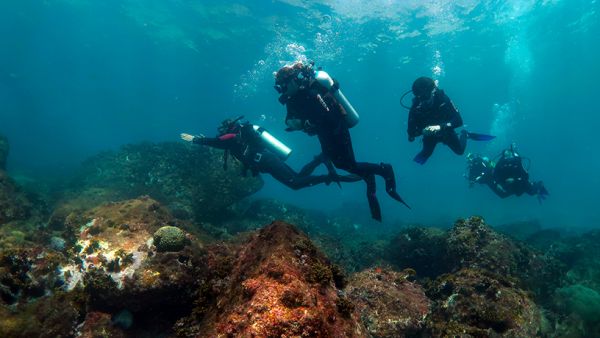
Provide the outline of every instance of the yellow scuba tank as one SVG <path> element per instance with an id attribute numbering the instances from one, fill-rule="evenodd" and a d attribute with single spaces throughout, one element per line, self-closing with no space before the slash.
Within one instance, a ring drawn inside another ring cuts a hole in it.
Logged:
<path id="1" fill-rule="evenodd" d="M 347 113 L 344 117 L 347 125 L 350 128 L 354 127 L 359 121 L 359 116 L 357 112 L 344 95 L 339 88 L 334 88 L 334 82 L 327 72 L 318 69 L 315 73 L 315 80 L 324 87 L 328 90 L 332 92 L 333 95 L 337 100 L 343 107 Z"/>
<path id="2" fill-rule="evenodd" d="M 262 127 L 253 124 L 253 129 L 264 143 L 270 151 L 271 151 L 283 160 L 286 160 L 289 156 L 291 154 L 292 150 L 280 141 L 273 136 Z"/>

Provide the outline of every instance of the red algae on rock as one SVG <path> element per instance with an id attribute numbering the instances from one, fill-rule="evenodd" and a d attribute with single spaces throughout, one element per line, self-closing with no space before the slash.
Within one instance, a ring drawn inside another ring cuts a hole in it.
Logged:
<path id="1" fill-rule="evenodd" d="M 316 266 L 329 268 L 332 276 L 331 267 L 324 256 L 312 245 L 306 236 L 291 225 L 281 222 L 274 222 L 254 234 L 238 252 L 228 284 L 225 289 L 217 298 L 216 307 L 207 313 L 194 334 L 199 337 L 367 337 L 366 331 L 360 322 L 357 312 L 340 313 L 338 306 L 340 298 L 332 278 L 315 281 L 309 277 L 311 270 Z"/>

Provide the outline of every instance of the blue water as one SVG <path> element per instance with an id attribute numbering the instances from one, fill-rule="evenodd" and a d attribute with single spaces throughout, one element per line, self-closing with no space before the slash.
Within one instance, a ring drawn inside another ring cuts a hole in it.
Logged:
<path id="1" fill-rule="evenodd" d="M 385 221 L 449 224 L 457 217 L 481 214 L 492 224 L 537 219 L 549 227 L 573 228 L 594 227 L 600 223 L 597 207 L 600 187 L 597 131 L 600 125 L 596 82 L 600 75 L 600 57 L 598 4 L 596 0 L 427 1 L 407 0 L 256 1 L 112 0 L 25 0 L 0 2 L 0 131 L 12 142 L 8 168 L 13 175 L 48 176 L 72 172 L 82 160 L 102 150 L 118 148 L 121 144 L 144 141 L 177 141 L 180 132 L 212 134 L 222 118 L 240 114 L 265 127 L 295 150 L 288 163 L 298 169 L 320 151 L 317 139 L 283 131 L 285 110 L 278 102 L 271 74 L 284 64 L 300 58 L 313 60 L 340 81 L 343 90 L 361 115 L 361 123 L 351 131 L 358 161 L 391 162 L 395 168 L 401 195 L 414 207 L 411 212 L 379 192 Z M 425 167 L 411 161 L 421 143 L 407 143 L 406 112 L 399 104 L 400 95 L 421 75 L 433 76 L 457 105 L 470 131 L 492 132 L 499 137 L 491 143 L 470 142 L 467 151 L 494 155 L 514 141 L 522 155 L 531 159 L 530 177 L 544 181 L 551 195 L 542 205 L 529 195 L 501 200 L 485 187 L 469 188 L 463 176 L 466 160 L 440 145 Z M 274 197 L 305 207 L 330 210 L 357 205 L 367 213 L 363 184 L 310 188 L 296 193 L 268 178 L 260 196 Z"/>

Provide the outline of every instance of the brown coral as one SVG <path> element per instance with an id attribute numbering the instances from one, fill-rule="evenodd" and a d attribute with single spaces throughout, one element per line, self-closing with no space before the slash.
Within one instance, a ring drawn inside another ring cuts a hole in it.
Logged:
<path id="1" fill-rule="evenodd" d="M 353 301 L 359 309 L 362 319 L 370 334 L 374 337 L 402 337 L 415 335 L 421 331 L 425 323 L 425 319 L 429 312 L 430 303 L 421 286 L 408 280 L 411 275 L 411 272 L 398 272 L 385 268 L 374 268 L 355 274 L 351 279 L 346 290 L 349 299 Z"/>
<path id="2" fill-rule="evenodd" d="M 206 314 L 197 331 L 206 336 L 280 337 L 286 336 L 337 337 L 364 337 L 366 334 L 355 312 L 350 312 L 349 307 L 342 308 L 346 313 L 339 313 L 339 296 L 331 277 L 331 270 L 324 256 L 310 245 L 306 237 L 291 225 L 280 222 L 275 222 L 259 231 L 240 249 L 227 288 L 217 297 L 217 308 Z M 315 266 L 319 266 L 318 270 L 323 271 L 329 268 L 328 278 L 322 278 L 313 282 L 308 273 Z M 295 246 L 294 243 L 302 243 L 301 247 Z"/>

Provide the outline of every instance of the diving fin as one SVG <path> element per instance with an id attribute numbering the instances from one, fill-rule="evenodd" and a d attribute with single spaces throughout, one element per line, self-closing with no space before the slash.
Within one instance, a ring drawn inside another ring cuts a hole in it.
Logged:
<path id="1" fill-rule="evenodd" d="M 414 161 L 419 164 L 423 165 L 427 160 L 428 158 L 423 155 L 421 154 L 423 153 L 419 153 L 414 157 L 413 161 Z"/>
<path id="2" fill-rule="evenodd" d="M 468 132 L 467 133 L 467 138 L 476 141 L 488 141 L 494 139 L 496 136 L 491 135 Z"/>
<path id="3" fill-rule="evenodd" d="M 408 208 L 411 209 L 409 205 L 403 200 L 397 192 L 396 189 L 395 175 L 391 164 L 381 163 L 380 165 L 383 171 L 383 175 L 385 182 L 386 187 L 386 191 L 389 196 L 403 204 Z"/>
<path id="4" fill-rule="evenodd" d="M 379 222 L 383 222 L 382 221 L 381 209 L 378 201 L 376 196 L 373 194 L 367 194 L 369 206 L 372 218 Z"/>

